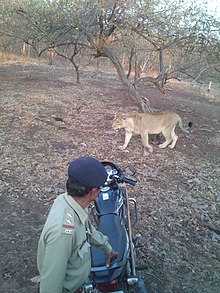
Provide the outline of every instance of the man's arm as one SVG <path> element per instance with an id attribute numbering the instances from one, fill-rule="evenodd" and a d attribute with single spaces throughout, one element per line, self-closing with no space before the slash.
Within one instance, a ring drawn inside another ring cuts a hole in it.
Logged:
<path id="1" fill-rule="evenodd" d="M 117 255 L 117 252 L 114 251 L 108 241 L 108 237 L 104 235 L 100 232 L 95 229 L 89 221 L 89 228 L 91 233 L 90 238 L 90 244 L 95 246 L 98 247 L 102 248 L 106 255 L 106 266 L 109 267 L 110 263 L 110 261 L 112 257 Z"/>
<path id="2" fill-rule="evenodd" d="M 68 260 L 71 254 L 72 248 L 72 238 L 70 235 L 66 235 L 62 234 L 58 235 L 54 234 L 56 235 L 49 236 L 46 246 L 45 252 L 43 256 L 38 255 L 38 257 L 43 257 L 43 261 L 41 266 L 39 269 L 41 277 L 40 286 L 40 293 L 63 293 L 63 284 L 66 273 Z"/>
<path id="3" fill-rule="evenodd" d="M 90 234 L 89 237 L 89 243 L 94 246 L 102 248 L 106 254 L 111 252 L 112 250 L 112 248 L 108 241 L 108 237 L 104 235 L 93 227 L 89 220 L 88 222 L 88 226 Z"/>

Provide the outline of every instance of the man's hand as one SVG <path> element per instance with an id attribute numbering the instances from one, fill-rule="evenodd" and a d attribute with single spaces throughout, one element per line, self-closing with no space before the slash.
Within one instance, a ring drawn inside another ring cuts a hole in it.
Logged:
<path id="1" fill-rule="evenodd" d="M 117 255 L 118 253 L 113 250 L 109 253 L 107 254 L 106 255 L 106 267 L 109 267 L 110 266 L 110 262 L 111 258 Z"/>

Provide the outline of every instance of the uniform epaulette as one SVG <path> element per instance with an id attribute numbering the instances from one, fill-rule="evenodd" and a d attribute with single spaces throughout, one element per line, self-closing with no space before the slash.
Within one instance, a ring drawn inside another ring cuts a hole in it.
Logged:
<path id="1" fill-rule="evenodd" d="M 62 225 L 63 229 L 63 233 L 68 234 L 70 235 L 74 233 L 74 231 L 75 227 L 73 222 L 74 222 L 73 220 L 74 216 L 67 210 L 64 215 L 63 223 Z"/>

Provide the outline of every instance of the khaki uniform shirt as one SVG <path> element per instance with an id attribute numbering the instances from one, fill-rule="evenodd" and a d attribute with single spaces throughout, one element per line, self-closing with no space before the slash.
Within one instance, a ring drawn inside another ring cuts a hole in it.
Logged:
<path id="1" fill-rule="evenodd" d="M 40 287 L 40 293 L 56 293 L 73 292 L 83 285 L 83 284 L 87 279 L 91 269 L 90 245 L 94 245 L 103 249 L 105 253 L 110 253 L 112 249 L 108 242 L 108 237 L 100 233 L 92 226 L 84 209 L 70 196 L 65 193 L 57 197 L 51 209 L 45 224 L 38 243 L 37 263 L 41 278 Z"/>

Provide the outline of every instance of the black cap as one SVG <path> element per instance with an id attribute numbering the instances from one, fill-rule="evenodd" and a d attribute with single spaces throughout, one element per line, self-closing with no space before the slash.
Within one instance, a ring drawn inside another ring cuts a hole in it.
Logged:
<path id="1" fill-rule="evenodd" d="M 81 157 L 71 162 L 68 168 L 68 177 L 73 180 L 75 180 L 84 185 L 91 188 L 101 187 L 105 182 L 107 178 L 107 173 L 103 165 L 97 159 L 90 157 Z"/>

